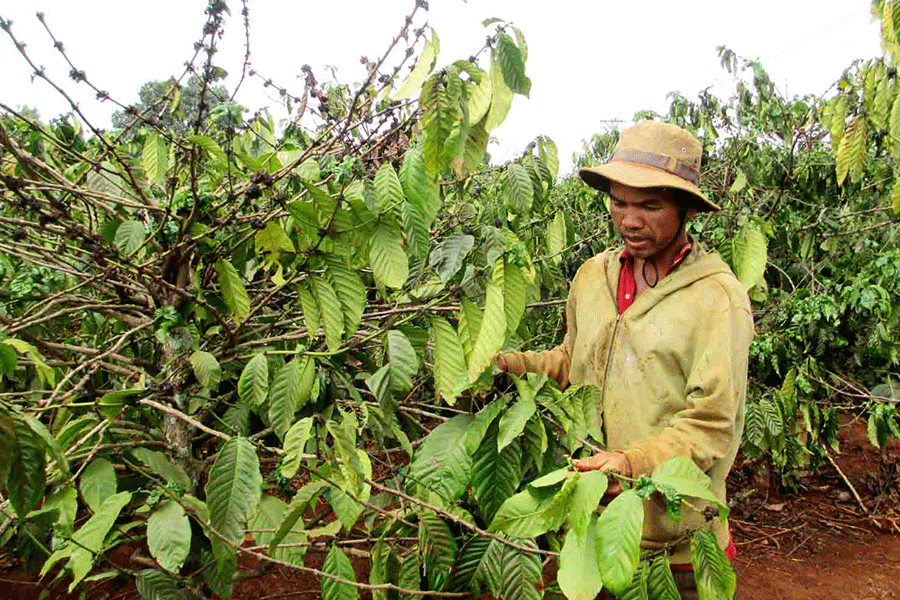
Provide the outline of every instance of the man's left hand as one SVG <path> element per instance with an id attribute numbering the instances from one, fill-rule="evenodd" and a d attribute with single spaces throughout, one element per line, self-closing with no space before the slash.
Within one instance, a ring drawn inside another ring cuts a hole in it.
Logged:
<path id="1" fill-rule="evenodd" d="M 573 460 L 573 465 L 580 471 L 588 471 L 595 470 L 612 471 L 627 477 L 631 477 L 632 471 L 631 466 L 628 460 L 624 454 L 615 452 L 600 452 L 586 458 Z M 608 495 L 614 495 L 622 492 L 621 487 L 618 481 L 614 481 L 609 487 L 606 493 Z"/>

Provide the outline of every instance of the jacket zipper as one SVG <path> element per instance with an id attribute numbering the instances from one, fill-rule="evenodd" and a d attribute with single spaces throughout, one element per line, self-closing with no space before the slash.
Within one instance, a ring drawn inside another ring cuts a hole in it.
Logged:
<path id="1" fill-rule="evenodd" d="M 622 317 L 622 315 L 618 313 L 616 320 L 613 333 L 610 342 L 605 369 L 604 381 L 601 396 L 601 405 L 605 411 L 605 401 L 608 384 L 608 379 L 610 371 L 611 359 L 615 342 Z M 604 438 L 604 445 L 607 445 L 607 435 L 606 431 L 607 421 L 604 414 L 602 421 L 602 427 Z"/>

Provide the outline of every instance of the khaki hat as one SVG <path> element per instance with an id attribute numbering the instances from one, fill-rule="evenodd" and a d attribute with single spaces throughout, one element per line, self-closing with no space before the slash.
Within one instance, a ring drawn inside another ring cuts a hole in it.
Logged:
<path id="1" fill-rule="evenodd" d="M 699 188 L 702 147 L 699 141 L 689 132 L 673 124 L 650 121 L 643 121 L 621 132 L 620 138 L 614 149 L 611 159 L 603 165 L 581 168 L 579 172 L 580 177 L 590 186 L 608 193 L 610 181 L 637 188 L 664 187 L 682 190 L 692 195 L 697 201 L 692 207 L 702 212 L 717 211 L 721 208 L 705 197 Z"/>

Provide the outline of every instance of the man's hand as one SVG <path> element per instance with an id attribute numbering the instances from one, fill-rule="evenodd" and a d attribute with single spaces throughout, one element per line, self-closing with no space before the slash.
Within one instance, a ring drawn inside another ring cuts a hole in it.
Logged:
<path id="1" fill-rule="evenodd" d="M 573 465 L 580 471 L 602 470 L 615 472 L 627 477 L 632 476 L 632 471 L 630 463 L 624 454 L 615 452 L 600 452 L 586 458 L 573 460 Z M 607 490 L 606 495 L 616 495 L 622 492 L 622 488 L 618 481 L 613 481 Z"/>

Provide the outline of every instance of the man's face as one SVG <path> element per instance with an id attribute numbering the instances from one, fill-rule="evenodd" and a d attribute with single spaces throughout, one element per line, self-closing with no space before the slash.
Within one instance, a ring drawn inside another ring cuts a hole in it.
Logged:
<path id="1" fill-rule="evenodd" d="M 673 192 L 667 189 L 657 188 L 634 188 L 610 181 L 610 208 L 613 221 L 618 232 L 622 237 L 628 251 L 635 257 L 645 259 L 654 257 L 665 249 L 679 233 L 681 223 L 678 205 L 673 200 Z"/>

